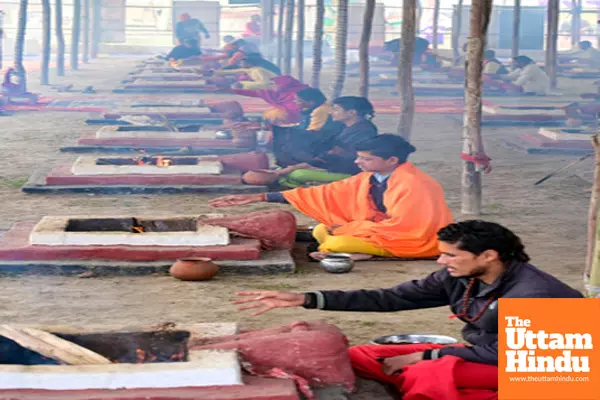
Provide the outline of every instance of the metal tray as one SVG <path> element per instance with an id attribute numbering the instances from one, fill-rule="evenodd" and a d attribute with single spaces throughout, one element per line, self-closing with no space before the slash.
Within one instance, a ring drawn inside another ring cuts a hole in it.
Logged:
<path id="1" fill-rule="evenodd" d="M 458 340 L 452 337 L 440 335 L 422 334 L 398 334 L 394 335 L 382 336 L 375 339 L 370 344 L 374 344 L 384 345 L 389 344 L 413 344 L 426 343 L 446 345 L 457 344 Z"/>

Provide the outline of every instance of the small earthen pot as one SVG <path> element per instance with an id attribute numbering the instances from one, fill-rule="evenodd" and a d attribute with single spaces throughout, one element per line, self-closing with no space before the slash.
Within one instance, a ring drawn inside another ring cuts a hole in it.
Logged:
<path id="1" fill-rule="evenodd" d="M 218 273 L 218 266 L 212 262 L 210 258 L 184 258 L 176 261 L 171 267 L 169 271 L 170 275 L 178 279 L 185 281 L 204 281 L 212 279 Z"/>
<path id="2" fill-rule="evenodd" d="M 276 171 L 262 171 L 252 170 L 254 171 L 249 171 L 244 174 L 242 178 L 246 184 L 255 185 L 268 185 L 273 183 L 277 180 L 279 176 Z"/>

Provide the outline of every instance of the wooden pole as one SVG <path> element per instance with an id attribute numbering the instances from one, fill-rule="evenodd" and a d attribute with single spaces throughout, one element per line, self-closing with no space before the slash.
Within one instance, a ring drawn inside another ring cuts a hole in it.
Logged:
<path id="1" fill-rule="evenodd" d="M 471 7 L 470 24 L 470 30 L 466 68 L 465 97 L 465 113 L 463 131 L 463 153 L 471 158 L 484 155 L 481 133 L 482 89 L 482 62 L 492 5 L 492 0 L 473 0 Z M 462 196 L 462 214 L 481 215 L 482 200 L 481 167 L 472 161 L 463 160 L 463 165 L 461 198 Z"/>
<path id="2" fill-rule="evenodd" d="M 51 11 L 50 0 L 42 0 L 43 18 L 43 45 L 41 65 L 41 85 L 49 85 L 49 69 L 51 50 Z"/>
<path id="3" fill-rule="evenodd" d="M 283 47 L 284 33 L 283 35 L 284 20 L 285 0 L 279 0 L 278 15 L 277 43 L 277 50 L 276 63 L 279 68 L 283 70 L 283 62 L 282 64 L 283 56 Z"/>
<path id="4" fill-rule="evenodd" d="M 83 63 L 89 63 L 90 35 L 90 0 L 83 0 L 83 35 L 82 39 L 83 43 L 83 49 L 82 59 Z"/>
<path id="5" fill-rule="evenodd" d="M 70 61 L 72 70 L 79 70 L 79 47 L 80 39 L 81 17 L 81 0 L 74 0 L 73 5 L 72 35 L 71 48 L 71 54 Z"/>
<path id="6" fill-rule="evenodd" d="M 521 0 L 515 0 L 513 12 L 513 33 L 511 54 L 512 58 L 519 56 L 520 40 L 520 28 L 521 6 Z"/>
<path id="7" fill-rule="evenodd" d="M 463 0 L 459 0 L 455 9 L 455 13 L 452 24 L 452 45 L 454 65 L 460 56 L 459 47 L 460 49 L 460 40 L 462 25 L 462 12 Z"/>
<path id="8" fill-rule="evenodd" d="M 316 88 L 320 88 L 320 77 L 322 66 L 322 48 L 323 42 L 324 20 L 324 15 L 325 9 L 324 0 L 316 0 L 316 13 L 314 33 L 313 60 L 312 78 L 311 81 L 312 87 Z"/>
<path id="9" fill-rule="evenodd" d="M 110 360 L 103 356 L 91 350 L 61 338 L 48 332 L 32 328 L 19 328 L 7 325 L 0 325 L 0 335 L 17 343 L 21 346 L 40 354 L 45 357 L 50 358 L 65 364 L 72 365 L 86 365 L 113 364 Z"/>
<path id="10" fill-rule="evenodd" d="M 438 50 L 438 40 L 439 22 L 440 0 L 435 0 L 434 5 L 433 15 L 432 34 L 432 46 L 434 50 Z"/>
<path id="11" fill-rule="evenodd" d="M 102 0 L 92 0 L 92 8 L 91 12 L 92 18 L 92 25 L 91 46 L 91 50 L 90 54 L 92 59 L 97 58 L 99 51 L 99 47 L 101 40 L 102 33 L 101 20 L 102 19 L 101 14 Z"/>
<path id="12" fill-rule="evenodd" d="M 18 23 L 18 27 L 15 42 L 14 69 L 20 74 L 20 79 L 25 79 L 26 75 L 25 69 L 23 63 L 23 57 L 25 41 L 25 37 L 27 24 L 27 18 L 28 0 L 20 0 L 19 6 Z"/>
<path id="13" fill-rule="evenodd" d="M 400 58 L 398 66 L 398 88 L 400 95 L 401 105 L 400 115 L 398 125 L 398 133 L 407 140 L 410 140 L 414 116 L 414 96 L 412 80 L 412 69 L 416 31 L 416 0 L 403 0 L 403 7 L 402 36 L 402 43 L 400 51 Z"/>
<path id="14" fill-rule="evenodd" d="M 584 277 L 584 284 L 588 286 L 588 292 L 591 296 L 595 291 L 595 297 L 600 296 L 600 272 L 598 269 L 600 254 L 600 249 L 597 243 L 599 236 L 597 233 L 598 227 L 598 200 L 600 192 L 600 141 L 597 135 L 593 135 L 592 140 L 595 152 L 595 160 L 594 177 L 588 212 L 588 221 L 587 250 Z M 591 289 L 591 277 L 594 264 L 596 264 L 595 281 L 595 290 Z"/>
<path id="15" fill-rule="evenodd" d="M 548 28 L 546 42 L 546 47 L 545 70 L 551 81 L 552 88 L 556 88 L 557 80 L 556 74 L 557 52 L 558 26 L 559 8 L 560 0 L 548 0 L 547 24 Z"/>
<path id="16" fill-rule="evenodd" d="M 293 38 L 294 19 L 295 7 L 295 0 L 287 0 L 286 7 L 286 24 L 285 29 L 284 52 L 283 62 L 284 66 L 283 71 L 284 75 L 291 75 L 292 69 L 292 60 Z"/>
<path id="17" fill-rule="evenodd" d="M 4 29 L 4 18 L 5 14 L 4 11 L 0 10 L 0 72 L 3 68 L 3 57 L 4 51 L 3 47 Z"/>
<path id="18" fill-rule="evenodd" d="M 571 30 L 572 28 L 571 37 L 571 42 L 573 47 L 577 45 L 581 40 L 581 0 L 572 0 L 572 13 Z"/>
<path id="19" fill-rule="evenodd" d="M 369 85 L 369 47 L 376 4 L 376 0 L 367 0 L 365 6 L 365 11 L 363 17 L 363 26 L 361 35 L 359 51 L 360 69 L 360 74 L 359 95 L 363 97 L 368 97 Z"/>
<path id="20" fill-rule="evenodd" d="M 56 0 L 55 5 L 55 32 L 57 43 L 57 47 L 56 54 L 57 60 L 56 64 L 57 72 L 57 76 L 65 76 L 65 42 L 63 30 L 63 11 L 62 0 Z"/>
<path id="21" fill-rule="evenodd" d="M 334 82 L 332 88 L 332 100 L 342 95 L 345 80 L 346 64 L 347 35 L 348 37 L 348 0 L 338 0 L 338 10 L 336 27 L 335 54 L 335 69 Z"/>
<path id="22" fill-rule="evenodd" d="M 296 71 L 298 80 L 302 82 L 304 81 L 304 46 L 305 24 L 305 0 L 297 0 L 298 3 L 297 8 L 297 21 L 296 44 Z"/>

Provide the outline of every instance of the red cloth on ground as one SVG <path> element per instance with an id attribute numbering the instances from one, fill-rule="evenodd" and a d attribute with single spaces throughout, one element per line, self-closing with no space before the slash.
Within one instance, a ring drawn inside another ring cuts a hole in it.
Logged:
<path id="1" fill-rule="evenodd" d="M 357 376 L 382 382 L 394 384 L 402 394 L 404 400 L 498 400 L 498 366 L 469 362 L 455 356 L 444 356 L 435 360 L 427 360 L 405 367 L 401 372 L 390 376 L 382 372 L 383 365 L 378 359 L 420 352 L 429 349 L 436 349 L 444 346 L 432 344 L 415 344 L 413 345 L 368 345 L 356 346 L 349 349 L 352 366 Z"/>
<path id="2" fill-rule="evenodd" d="M 262 247 L 267 250 L 286 249 L 292 249 L 295 243 L 296 232 L 297 228 L 296 219 L 292 213 L 284 210 L 265 210 L 245 214 L 228 216 L 220 218 L 212 218 L 200 221 L 207 224 L 220 226 L 228 228 L 232 234 L 236 235 L 260 240 Z"/>

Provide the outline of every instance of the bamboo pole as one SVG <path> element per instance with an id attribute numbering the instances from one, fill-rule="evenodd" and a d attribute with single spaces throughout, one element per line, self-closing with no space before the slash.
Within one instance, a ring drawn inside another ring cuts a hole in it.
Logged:
<path id="1" fill-rule="evenodd" d="M 369 85 L 369 47 L 372 30 L 373 21 L 376 4 L 376 0 L 367 0 L 365 6 L 365 11 L 363 17 L 363 25 L 360 42 L 359 53 L 360 72 L 359 95 L 363 97 L 368 97 Z"/>
<path id="2" fill-rule="evenodd" d="M 470 18 L 470 31 L 466 67 L 465 100 L 465 113 L 463 131 L 463 154 L 473 157 L 484 155 L 481 133 L 482 91 L 482 62 L 492 5 L 492 0 L 473 0 Z M 462 200 L 462 213 L 477 215 L 481 214 L 482 200 L 481 167 L 472 161 L 464 160 L 463 165 L 461 194 Z"/>
<path id="3" fill-rule="evenodd" d="M 277 43 L 277 48 L 276 63 L 279 68 L 283 70 L 283 57 L 284 25 L 285 0 L 279 0 L 278 15 Z"/>
<path id="4" fill-rule="evenodd" d="M 452 32 L 452 45 L 454 64 L 456 64 L 456 60 L 460 59 L 459 47 L 460 49 L 460 40 L 462 25 L 462 12 L 463 0 L 459 0 L 456 7 L 455 11 L 455 15 L 453 19 L 452 26 L 453 27 Z"/>
<path id="5" fill-rule="evenodd" d="M 414 96 L 412 80 L 412 69 L 416 31 L 416 0 L 403 0 L 403 7 L 402 36 L 402 45 L 400 51 L 400 60 L 398 66 L 398 89 L 400 94 L 401 104 L 400 116 L 398 124 L 398 133 L 407 140 L 410 140 L 414 116 Z"/>
<path id="6" fill-rule="evenodd" d="M 439 22 L 440 0 L 435 0 L 434 5 L 433 15 L 432 34 L 432 46 L 434 50 L 438 50 L 438 40 Z"/>
<path id="7" fill-rule="evenodd" d="M 101 22 L 102 18 L 101 13 L 102 3 L 101 5 L 102 0 L 92 0 L 91 13 L 92 19 L 92 23 L 91 48 L 90 55 L 92 59 L 97 58 L 99 51 L 99 46 L 101 41 L 102 33 L 102 29 Z"/>
<path id="8" fill-rule="evenodd" d="M 322 48 L 323 42 L 324 20 L 324 15 L 325 9 L 324 0 L 316 0 L 316 13 L 314 33 L 313 60 L 312 78 L 311 81 L 312 87 L 316 88 L 320 88 L 320 77 L 322 66 Z"/>
<path id="9" fill-rule="evenodd" d="M 65 42 L 63 28 L 63 9 L 62 0 L 56 0 L 55 5 L 55 32 L 57 43 L 56 57 L 57 59 L 56 64 L 57 72 L 57 76 L 65 76 Z"/>
<path id="10" fill-rule="evenodd" d="M 295 4 L 295 0 L 287 0 L 286 5 L 286 24 L 285 28 L 283 62 L 284 67 L 283 70 L 284 75 L 291 75 L 292 69 L 292 58 L 293 38 L 294 18 Z"/>
<path id="11" fill-rule="evenodd" d="M 73 5 L 73 11 L 71 45 L 71 50 L 70 61 L 72 70 L 79 70 L 79 51 L 81 23 L 81 0 L 74 0 Z"/>
<path id="12" fill-rule="evenodd" d="M 43 46 L 41 64 L 41 85 L 49 85 L 49 68 L 51 52 L 51 9 L 50 0 L 42 0 L 43 14 Z"/>
<path id="13" fill-rule="evenodd" d="M 545 71 L 548 75 L 551 81 L 552 88 L 556 88 L 557 80 L 556 74 L 557 54 L 558 24 L 559 10 L 560 0 L 548 0 L 547 24 L 548 28 L 547 32 L 546 43 Z"/>
<path id="14" fill-rule="evenodd" d="M 588 212 L 588 221 L 587 250 L 584 277 L 584 283 L 590 297 L 600 297 L 600 246 L 597 242 L 600 237 L 597 232 L 599 226 L 598 221 L 598 200 L 600 192 L 600 141 L 598 135 L 593 135 L 592 140 L 595 152 L 595 160 L 594 177 Z"/>
<path id="15" fill-rule="evenodd" d="M 346 68 L 346 54 L 348 30 L 348 0 L 338 0 L 338 10 L 336 27 L 335 54 L 335 71 L 334 80 L 332 88 L 332 98 L 334 99 L 341 96 L 344 87 Z"/>
<path id="16" fill-rule="evenodd" d="M 298 80 L 302 82 L 304 81 L 304 46 L 305 24 L 305 0 L 297 0 L 297 21 L 296 44 L 296 72 Z"/>
<path id="17" fill-rule="evenodd" d="M 90 0 L 83 0 L 83 31 L 82 40 L 83 44 L 82 55 L 82 62 L 87 64 L 89 61 L 90 39 Z"/>
<path id="18" fill-rule="evenodd" d="M 571 42 L 573 47 L 577 45 L 581 40 L 581 0 L 572 0 L 572 12 L 571 31 L 572 29 L 571 36 Z"/>
<path id="19" fill-rule="evenodd" d="M 513 58 L 519 56 L 520 40 L 520 28 L 521 6 L 521 0 L 515 0 L 513 12 L 513 33 L 511 55 Z"/>

